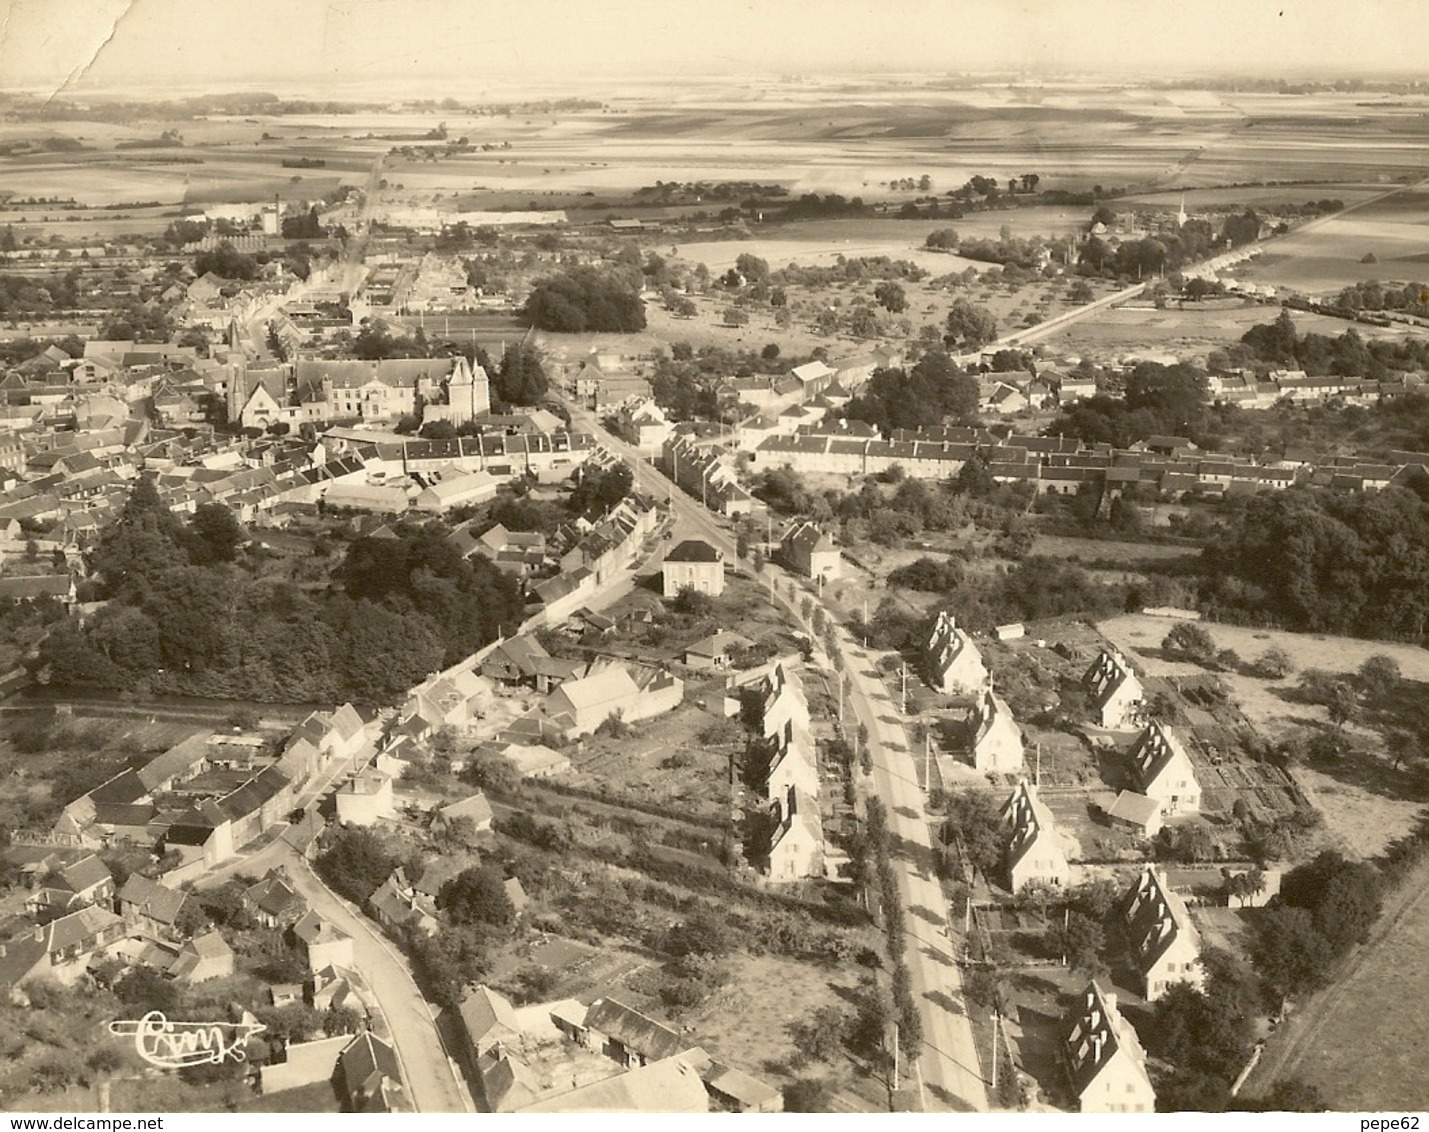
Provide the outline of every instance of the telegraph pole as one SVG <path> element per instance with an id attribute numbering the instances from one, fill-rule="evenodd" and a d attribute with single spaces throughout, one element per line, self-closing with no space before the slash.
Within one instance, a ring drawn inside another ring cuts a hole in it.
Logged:
<path id="1" fill-rule="evenodd" d="M 992 1066 L 991 1085 L 994 1092 L 997 1087 L 998 1064 L 999 1060 L 997 1043 L 1000 1018 L 1000 1014 L 995 1011 L 992 1017 L 993 1029 L 992 1043 L 993 1047 L 992 1054 Z"/>
<path id="2" fill-rule="evenodd" d="M 902 666 L 900 673 L 901 714 L 907 715 L 907 669 L 905 660 Z"/>

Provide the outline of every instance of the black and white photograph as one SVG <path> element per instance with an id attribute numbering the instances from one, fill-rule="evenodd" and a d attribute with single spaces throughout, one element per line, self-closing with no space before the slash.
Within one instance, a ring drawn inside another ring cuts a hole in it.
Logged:
<path id="1" fill-rule="evenodd" d="M 0 0 L 0 1108 L 11 1129 L 185 1132 L 197 1121 L 521 1113 L 545 1120 L 702 1113 L 997 1117 L 1111 1114 L 1337 1115 L 1340 1130 L 1413 1132 L 1429 1101 L 1429 19 L 1406 0 Z"/>

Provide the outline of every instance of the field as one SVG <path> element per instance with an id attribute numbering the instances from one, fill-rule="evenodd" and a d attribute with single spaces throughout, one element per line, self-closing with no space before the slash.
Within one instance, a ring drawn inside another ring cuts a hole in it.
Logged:
<path id="1" fill-rule="evenodd" d="M 841 994 L 857 986 L 859 969 L 850 964 L 842 967 L 818 967 L 774 956 L 742 956 L 732 962 L 731 981 L 684 1021 L 698 1037 L 701 1047 L 716 1058 L 727 1059 L 758 1076 L 790 1079 L 789 1063 L 796 1050 L 788 1030 L 789 1024 L 807 1020 L 821 1007 L 840 1002 Z M 854 1079 L 841 1065 L 831 1077 L 841 1085 Z M 852 1097 L 845 1107 L 864 1108 Z M 857 1082 L 865 1087 L 870 1083 L 860 1077 Z"/>
<path id="2" fill-rule="evenodd" d="M 1421 1111 L 1429 1107 L 1429 1078 L 1424 1071 L 1425 1020 L 1422 996 L 1413 990 L 1421 981 L 1429 935 L 1429 865 L 1421 865 L 1405 881 L 1403 902 L 1397 907 L 1391 904 L 1368 945 L 1352 959 L 1346 975 L 1290 1019 L 1285 1030 L 1270 1038 L 1264 1064 L 1280 1077 L 1295 1077 L 1317 1084 L 1334 1111 Z M 1260 1085 L 1260 1078 L 1251 1078 L 1252 1092 Z"/>
<path id="3" fill-rule="evenodd" d="M 1130 202 L 1171 205 L 1170 193 L 1192 188 L 1188 204 L 1338 196 L 1352 202 L 1377 185 L 1422 175 L 1422 125 L 1417 105 L 1367 107 L 1353 94 L 1320 94 L 1289 99 L 1268 94 L 1133 90 L 1123 86 L 970 84 L 898 78 L 736 82 L 682 77 L 678 85 L 630 80 L 601 89 L 601 109 L 478 115 L 459 108 L 245 117 L 0 122 L 0 143 L 62 137 L 86 147 L 74 152 L 37 152 L 0 159 L 5 189 L 19 197 L 68 197 L 90 206 L 154 200 L 169 208 L 225 201 L 311 200 L 344 185 L 361 185 L 377 159 L 384 158 L 384 205 L 428 204 L 439 198 L 476 208 L 543 206 L 571 209 L 573 221 L 599 196 L 618 209 L 634 190 L 663 180 L 748 181 L 782 186 L 790 193 L 837 193 L 875 203 L 909 198 L 889 182 L 928 176 L 932 194 L 943 195 L 978 174 L 1004 180 L 1035 170 L 1043 190 L 1131 190 Z M 13 213 L 29 233 L 106 238 L 120 232 L 152 232 L 156 216 L 86 216 L 83 223 L 31 208 Z M 970 235 L 993 235 L 1004 222 L 1018 234 L 1070 232 L 1084 210 L 1048 208 L 987 213 L 953 223 Z M 421 148 L 442 124 L 450 140 L 466 137 L 470 145 L 452 153 L 388 154 L 395 147 Z M 153 139 L 166 130 L 178 130 L 183 147 L 116 149 L 117 143 Z M 283 157 L 321 159 L 325 168 L 300 170 L 282 167 Z M 880 236 L 847 239 L 850 247 L 884 245 Z M 922 242 L 900 232 L 893 241 Z M 1225 197 L 1196 196 L 1197 187 Z"/>
<path id="4" fill-rule="evenodd" d="M 1325 819 L 1327 831 L 1351 853 L 1369 857 L 1381 851 L 1391 840 L 1406 833 L 1425 810 L 1423 803 L 1400 796 L 1411 791 L 1384 772 L 1389 769 L 1382 762 L 1376 766 L 1298 766 L 1294 776 Z M 1416 647 L 1345 638 L 1248 629 L 1206 622 L 1205 626 L 1220 648 L 1232 648 L 1244 661 L 1252 661 L 1273 645 L 1282 648 L 1291 656 L 1296 672 L 1312 667 L 1342 673 L 1353 672 L 1367 658 L 1378 653 L 1394 657 L 1406 679 L 1429 681 L 1429 653 Z M 1274 739 L 1300 727 L 1329 727 L 1329 719 L 1325 707 L 1289 700 L 1277 692 L 1294 685 L 1295 676 L 1275 682 L 1232 672 L 1218 676 L 1229 686 L 1233 700 L 1260 734 Z M 1140 671 L 1152 677 L 1193 675 L 1201 671 L 1195 665 L 1163 659 L 1159 643 L 1175 622 L 1147 615 L 1128 615 L 1101 622 L 1098 628 L 1133 659 Z"/>
<path id="5" fill-rule="evenodd" d="M 1416 281 L 1429 272 L 1429 192 L 1405 190 L 1351 212 L 1306 227 L 1274 241 L 1263 256 L 1247 265 L 1240 273 L 1248 280 L 1310 294 L 1334 293 L 1352 282 L 1374 280 Z M 1364 256 L 1372 254 L 1377 262 L 1363 263 Z"/>
<path id="6" fill-rule="evenodd" d="M 1054 354 L 1085 356 L 1100 359 L 1170 354 L 1189 361 L 1239 340 L 1252 325 L 1273 322 L 1280 310 L 1277 305 L 1251 302 L 1237 303 L 1231 299 L 1157 310 L 1142 308 L 1116 308 L 1102 310 L 1050 335 L 1045 341 Z M 1297 311 L 1292 314 L 1299 333 L 1313 332 L 1337 337 L 1351 327 L 1365 339 L 1380 337 L 1402 339 L 1407 331 L 1403 326 L 1385 329 Z"/>
<path id="7" fill-rule="evenodd" d="M 1310 200 L 1337 199 L 1349 204 L 1384 193 L 1386 187 L 1381 183 L 1358 183 L 1310 182 L 1278 185 L 1245 185 L 1211 189 L 1203 188 L 1132 194 L 1119 198 L 1117 205 L 1145 205 L 1176 210 L 1183 201 L 1189 213 L 1206 208 L 1243 205 L 1251 208 L 1288 204 L 1302 204 Z"/>

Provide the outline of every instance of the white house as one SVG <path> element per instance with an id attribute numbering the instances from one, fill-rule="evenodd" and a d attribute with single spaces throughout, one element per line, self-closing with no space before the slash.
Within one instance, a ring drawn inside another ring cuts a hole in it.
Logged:
<path id="1" fill-rule="evenodd" d="M 969 717 L 972 740 L 973 766 L 980 771 L 999 773 L 1011 773 L 1019 771 L 1023 765 L 1023 743 L 1022 734 L 1007 705 L 989 686 L 984 687 Z"/>
<path id="2" fill-rule="evenodd" d="M 1147 1072 L 1145 1055 L 1135 1031 L 1118 1012 L 1116 995 L 1104 992 L 1094 980 L 1080 997 L 1072 1015 L 1070 1031 L 1063 1047 L 1071 1087 L 1081 1113 L 1151 1113 L 1155 1111 L 1155 1095 Z"/>
<path id="3" fill-rule="evenodd" d="M 338 820 L 344 823 L 366 826 L 371 825 L 382 819 L 393 819 L 396 815 L 392 777 L 374 768 L 363 771 L 339 788 L 336 795 L 336 809 Z"/>
<path id="4" fill-rule="evenodd" d="M 724 593 L 725 583 L 723 555 L 721 551 L 703 540 L 692 539 L 683 541 L 666 555 L 662 568 L 663 593 L 666 598 L 676 598 L 685 587 L 714 598 Z"/>
<path id="5" fill-rule="evenodd" d="M 1201 807 L 1201 793 L 1190 758 L 1171 728 L 1153 719 L 1142 732 L 1131 752 L 1134 774 L 1141 793 L 1158 801 L 1163 815 L 1198 813 Z"/>
<path id="6" fill-rule="evenodd" d="M 1176 983 L 1186 982 L 1200 989 L 1204 978 L 1200 962 L 1200 937 L 1181 898 L 1170 889 L 1161 875 L 1151 866 L 1147 866 L 1133 886 L 1124 919 L 1126 936 L 1130 942 L 1132 960 L 1142 979 L 1144 996 L 1148 1002 L 1154 1002 Z"/>
<path id="7" fill-rule="evenodd" d="M 823 843 L 821 821 L 817 799 L 811 798 L 795 787 L 790 787 L 787 793 L 773 801 L 770 812 L 772 831 L 769 855 L 768 878 L 776 882 L 789 881 L 823 875 Z"/>
<path id="8" fill-rule="evenodd" d="M 1140 715 L 1145 693 L 1130 663 L 1115 649 L 1103 649 L 1083 678 L 1093 698 L 1097 721 L 1103 728 L 1124 729 L 1135 725 Z"/>
<path id="9" fill-rule="evenodd" d="M 1010 889 L 1015 893 L 1029 882 L 1038 881 L 1062 887 L 1070 885 L 1070 868 L 1060 837 L 1054 829 L 1052 814 L 1037 796 L 1036 787 L 1022 778 L 1003 808 L 1002 814 L 1009 827 L 1006 857 Z"/>
<path id="10" fill-rule="evenodd" d="M 947 611 L 939 611 L 925 648 L 925 657 L 931 687 L 944 694 L 964 694 L 977 691 L 988 683 L 989 675 L 979 652 L 966 631 L 957 626 L 953 614 Z"/>

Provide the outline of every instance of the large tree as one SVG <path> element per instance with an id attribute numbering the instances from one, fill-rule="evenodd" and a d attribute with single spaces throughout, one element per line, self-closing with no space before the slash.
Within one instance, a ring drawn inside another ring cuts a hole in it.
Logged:
<path id="1" fill-rule="evenodd" d="M 500 400 L 510 405 L 526 406 L 538 404 L 547 393 L 549 382 L 539 355 L 531 348 L 513 344 L 504 352 L 500 366 L 493 379 L 493 387 Z"/>
<path id="2" fill-rule="evenodd" d="M 623 273 L 604 271 L 591 267 L 577 267 L 563 274 L 546 279 L 536 284 L 525 303 L 524 313 L 532 324 L 544 330 L 571 333 L 594 332 L 631 332 L 645 329 L 646 321 L 637 281 L 632 283 Z"/>
<path id="3" fill-rule="evenodd" d="M 986 308 L 973 304 L 969 300 L 960 298 L 954 301 L 947 317 L 946 325 L 949 338 L 968 349 L 977 349 L 994 341 L 997 336 L 997 323 L 995 317 Z"/>
<path id="4" fill-rule="evenodd" d="M 466 869 L 442 886 L 439 896 L 439 906 L 448 912 L 457 923 L 482 924 L 498 927 L 510 926 L 515 917 L 515 910 L 505 890 L 503 876 L 490 865 L 482 864 Z"/>

